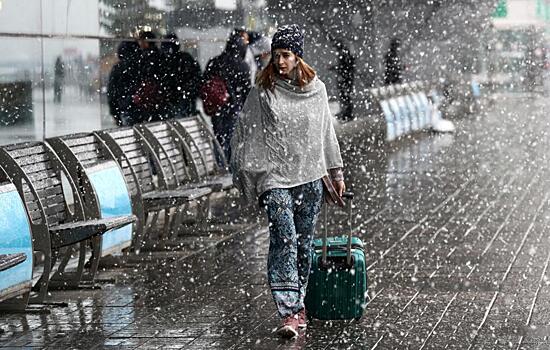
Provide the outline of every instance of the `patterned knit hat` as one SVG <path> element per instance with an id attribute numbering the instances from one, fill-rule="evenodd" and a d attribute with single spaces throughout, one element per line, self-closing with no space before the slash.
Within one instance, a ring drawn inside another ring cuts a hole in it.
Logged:
<path id="1" fill-rule="evenodd" d="M 303 57 L 304 41 L 304 36 L 298 25 L 294 24 L 290 25 L 279 27 L 273 37 L 271 45 L 271 49 L 272 53 L 275 49 L 286 49 L 291 51 L 299 57 Z"/>

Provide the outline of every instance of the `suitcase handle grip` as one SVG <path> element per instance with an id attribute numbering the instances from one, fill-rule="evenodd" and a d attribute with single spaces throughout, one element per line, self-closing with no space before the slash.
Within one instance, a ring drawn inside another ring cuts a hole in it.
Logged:
<path id="1" fill-rule="evenodd" d="M 348 200 L 353 200 L 354 196 L 354 193 L 353 192 L 345 191 L 347 192 L 343 192 L 342 197 L 343 198 L 350 199 Z"/>

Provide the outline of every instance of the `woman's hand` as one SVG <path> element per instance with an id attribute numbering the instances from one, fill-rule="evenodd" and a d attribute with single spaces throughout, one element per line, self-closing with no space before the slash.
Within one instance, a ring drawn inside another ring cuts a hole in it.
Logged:
<path id="1" fill-rule="evenodd" d="M 346 189 L 345 182 L 342 180 L 338 181 L 332 181 L 335 190 L 337 193 L 341 198 Z"/>

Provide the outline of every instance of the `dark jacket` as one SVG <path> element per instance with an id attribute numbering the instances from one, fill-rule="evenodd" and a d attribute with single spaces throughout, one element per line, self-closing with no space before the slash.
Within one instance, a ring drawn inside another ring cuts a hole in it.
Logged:
<path id="1" fill-rule="evenodd" d="M 400 84 L 402 81 L 402 75 L 401 75 L 403 68 L 399 55 L 399 42 L 392 42 L 389 50 L 385 58 L 386 71 L 385 72 L 385 85 Z"/>
<path id="2" fill-rule="evenodd" d="M 173 42 L 164 42 L 161 46 L 161 50 L 164 55 L 164 73 L 165 79 L 164 88 L 167 100 L 171 107 L 172 112 L 184 116 L 196 113 L 196 100 L 199 95 L 199 90 L 201 82 L 201 69 L 199 63 L 188 53 L 180 51 L 180 47 L 179 43 Z"/>
<path id="3" fill-rule="evenodd" d="M 140 53 L 140 49 L 136 41 L 125 41 L 120 43 L 117 52 L 119 60 L 113 67 L 110 74 L 108 84 L 107 95 L 110 113 L 116 121 L 118 125 L 131 125 L 139 121 L 138 111 L 132 100 L 132 96 L 138 88 L 140 80 L 140 69 L 139 65 Z"/>
<path id="4" fill-rule="evenodd" d="M 223 52 L 209 61 L 206 67 L 203 77 L 203 83 L 207 81 L 214 75 L 220 76 L 224 80 L 226 84 L 229 96 L 229 101 L 221 110 L 219 117 L 215 117 L 212 119 L 229 119 L 235 121 L 243 106 L 251 87 L 249 68 L 244 59 L 247 48 L 239 34 L 233 34 L 229 39 Z"/>
<path id="5" fill-rule="evenodd" d="M 165 72 L 163 68 L 164 61 L 164 57 L 160 51 L 155 45 L 147 49 L 142 49 L 139 61 L 140 78 L 140 86 L 138 90 L 134 95 L 134 103 L 136 103 L 140 111 L 143 121 L 156 121 L 165 119 L 167 111 L 166 96 L 166 89 Z"/>
<path id="6" fill-rule="evenodd" d="M 332 68 L 339 74 L 342 79 L 347 80 L 353 80 L 354 76 L 355 68 L 355 58 L 352 54 L 350 50 L 341 40 L 334 41 L 334 46 L 337 52 L 338 56 L 338 64 Z"/>

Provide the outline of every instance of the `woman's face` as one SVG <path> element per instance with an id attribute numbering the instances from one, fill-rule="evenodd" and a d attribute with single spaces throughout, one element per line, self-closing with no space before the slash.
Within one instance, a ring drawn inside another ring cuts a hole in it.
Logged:
<path id="1" fill-rule="evenodd" d="M 285 78 L 289 78 L 291 73 L 297 65 L 298 61 L 297 57 L 292 51 L 285 49 L 275 49 L 273 53 L 274 57 L 273 56 L 273 61 L 278 72 L 281 76 Z"/>

